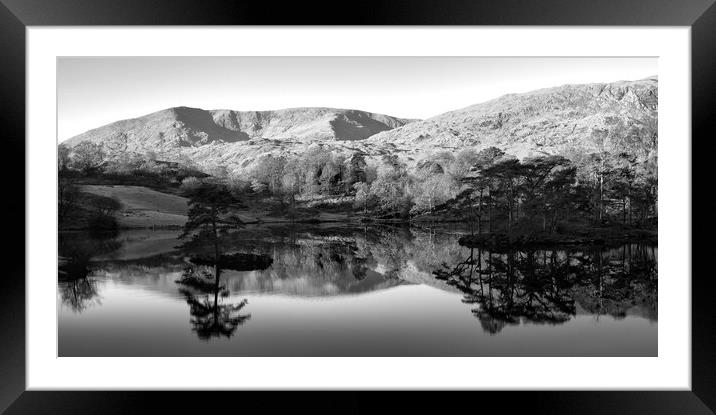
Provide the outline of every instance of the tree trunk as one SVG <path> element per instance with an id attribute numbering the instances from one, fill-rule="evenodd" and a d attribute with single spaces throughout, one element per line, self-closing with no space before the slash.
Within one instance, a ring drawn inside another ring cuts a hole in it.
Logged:
<path id="1" fill-rule="evenodd" d="M 215 278 L 214 291 L 215 295 L 214 300 L 214 304 L 217 305 L 218 303 L 219 282 L 220 278 L 220 273 L 218 264 L 219 263 L 215 264 Z"/>
<path id="2" fill-rule="evenodd" d="M 604 174 L 600 173 L 599 176 L 599 221 L 601 224 L 602 220 L 602 211 L 604 208 Z"/>
<path id="3" fill-rule="evenodd" d="M 626 220 L 627 220 L 626 216 L 627 210 L 627 202 L 625 197 L 622 202 L 623 204 L 623 224 L 626 225 Z"/>
<path id="4" fill-rule="evenodd" d="M 212 217 L 212 228 L 214 240 L 215 261 L 218 263 L 220 254 L 219 251 L 218 236 L 216 220 L 216 210 L 214 206 L 213 205 L 211 209 Z"/>
<path id="5" fill-rule="evenodd" d="M 492 234 L 492 201 L 491 190 L 490 192 L 488 202 L 488 220 L 489 218 L 488 225 L 489 223 L 488 233 Z"/>
<path id="6" fill-rule="evenodd" d="M 219 264 L 215 264 L 215 274 L 214 297 L 213 311 L 214 317 L 214 325 L 218 324 L 218 310 L 219 312 L 218 303 L 219 286 L 220 278 L 220 269 L 218 265 Z"/>
<path id="7" fill-rule="evenodd" d="M 510 202 L 508 205 L 508 231 L 512 230 L 511 229 L 512 221 L 512 207 Z"/>
<path id="8" fill-rule="evenodd" d="M 555 210 L 553 214 L 552 221 L 551 219 L 550 229 L 549 233 L 553 233 L 555 232 L 558 221 L 558 214 L 556 210 Z"/>
<path id="9" fill-rule="evenodd" d="M 478 248 L 478 276 L 478 280 L 480 284 L 480 290 L 481 296 L 484 296 L 484 289 L 482 279 L 482 255 L 481 250 L 482 249 Z"/>
<path id="10" fill-rule="evenodd" d="M 477 226 L 478 230 L 478 235 L 482 233 L 481 231 L 482 213 L 483 192 L 483 188 L 480 191 L 479 201 L 478 212 Z"/>
<path id="11" fill-rule="evenodd" d="M 468 222 L 469 222 L 471 236 L 474 236 L 474 208 L 471 202 L 469 204 L 470 209 L 469 218 Z"/>

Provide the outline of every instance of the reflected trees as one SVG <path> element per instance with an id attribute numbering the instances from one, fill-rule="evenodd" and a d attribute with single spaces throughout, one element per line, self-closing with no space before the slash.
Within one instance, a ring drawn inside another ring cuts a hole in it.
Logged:
<path id="1" fill-rule="evenodd" d="M 464 294 L 463 302 L 476 305 L 472 312 L 486 332 L 495 335 L 507 326 L 523 323 L 542 324 L 561 324 L 570 320 L 581 309 L 597 316 L 607 314 L 615 318 L 622 318 L 630 312 L 643 312 L 652 322 L 656 320 L 656 299 L 657 294 L 656 261 L 653 255 L 634 255 L 624 249 L 610 252 L 594 251 L 564 251 L 552 250 L 514 251 L 498 253 L 472 248 L 465 259 L 453 266 L 444 265 L 433 273 L 437 279 L 445 281 Z"/>
<path id="2" fill-rule="evenodd" d="M 271 265 L 272 259 L 268 256 L 241 253 L 225 254 L 225 250 L 230 244 L 230 230 L 242 227 L 243 223 L 235 211 L 243 206 L 224 185 L 210 183 L 202 183 L 187 191 L 189 208 L 188 219 L 180 238 L 186 240 L 182 247 L 190 256 L 182 277 L 178 282 L 186 287 L 180 290 L 184 295 L 189 306 L 191 326 L 199 338 L 206 340 L 215 337 L 231 337 L 237 328 L 251 318 L 251 314 L 241 314 L 241 310 L 248 304 L 245 298 L 238 303 L 223 302 L 229 297 L 229 292 L 221 282 L 222 270 L 227 269 L 242 271 L 264 269 Z M 206 253 L 208 246 L 211 253 Z"/>
<path id="3" fill-rule="evenodd" d="M 630 244 L 609 252 L 596 252 L 589 256 L 581 258 L 581 265 L 587 270 L 586 276 L 574 290 L 575 297 L 583 308 L 596 316 L 607 315 L 617 319 L 625 318 L 630 312 L 642 312 L 644 316 L 652 321 L 657 321 L 657 288 L 658 284 L 657 275 L 657 261 L 654 248 L 636 244 Z"/>
<path id="4" fill-rule="evenodd" d="M 214 337 L 231 337 L 239 326 L 251 318 L 251 314 L 240 314 L 241 310 L 249 303 L 246 298 L 237 303 L 223 302 L 224 298 L 228 296 L 228 292 L 223 285 L 219 285 L 219 274 L 215 279 L 216 283 L 210 287 L 187 289 L 180 290 L 184 295 L 189 306 L 191 330 L 201 339 L 208 340 Z M 188 270 L 184 272 L 194 272 Z"/>
<path id="5" fill-rule="evenodd" d="M 99 304 L 97 285 L 96 281 L 84 277 L 78 279 L 59 282 L 59 290 L 62 303 L 76 313 L 80 313 L 84 311 L 93 304 Z"/>
<path id="6" fill-rule="evenodd" d="M 191 328 L 200 339 L 208 340 L 214 337 L 231 337 L 237 328 L 251 318 L 251 314 L 240 314 L 241 310 L 248 304 L 248 299 L 243 299 L 237 304 L 226 301 L 229 296 L 229 290 L 220 282 L 222 269 L 217 260 L 212 266 L 191 264 L 186 266 L 181 279 L 176 282 L 185 286 L 179 291 L 184 295 L 189 307 Z"/>
<path id="7" fill-rule="evenodd" d="M 90 276 L 97 270 L 97 264 L 93 262 L 96 257 L 119 249 L 122 244 L 115 239 L 116 235 L 112 233 L 102 234 L 82 232 L 59 233 L 58 278 L 58 288 L 61 302 L 75 312 L 80 313 L 86 310 L 91 304 L 99 304 L 97 282 Z"/>
<path id="8" fill-rule="evenodd" d="M 238 315 L 238 311 L 246 305 L 246 299 L 238 305 L 226 304 L 220 305 L 219 294 L 225 295 L 224 287 L 220 285 L 221 267 L 220 235 L 225 232 L 227 227 L 235 227 L 242 223 L 239 218 L 228 214 L 237 202 L 226 187 L 210 183 L 202 183 L 188 189 L 185 194 L 189 199 L 188 219 L 180 238 L 190 240 L 183 245 L 186 250 L 209 243 L 213 248 L 211 257 L 201 259 L 195 258 L 195 262 L 208 262 L 210 266 L 194 264 L 187 265 L 181 279 L 177 282 L 194 289 L 182 289 L 190 309 L 192 330 L 202 339 L 221 336 L 230 337 L 238 326 L 251 317 Z"/>

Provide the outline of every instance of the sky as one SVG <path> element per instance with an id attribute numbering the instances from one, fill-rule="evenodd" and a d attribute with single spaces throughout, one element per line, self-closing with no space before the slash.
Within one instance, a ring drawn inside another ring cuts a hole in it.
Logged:
<path id="1" fill-rule="evenodd" d="M 657 58 L 522 57 L 206 57 L 60 57 L 57 65 L 58 139 L 62 141 L 89 130 L 119 120 L 137 117 L 171 107 L 184 106 L 206 109 L 265 110 L 312 106 L 356 109 L 400 117 L 422 119 L 489 100 L 508 93 L 516 93 L 573 83 L 592 83 L 642 79 L 657 74 Z"/>

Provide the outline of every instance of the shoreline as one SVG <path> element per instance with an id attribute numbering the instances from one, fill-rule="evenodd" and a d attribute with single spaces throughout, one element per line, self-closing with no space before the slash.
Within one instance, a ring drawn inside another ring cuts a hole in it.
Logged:
<path id="1" fill-rule="evenodd" d="M 500 233 L 473 235 L 466 235 L 459 238 L 458 243 L 462 246 L 473 248 L 485 248 L 494 250 L 540 248 L 563 248 L 591 246 L 600 246 L 607 247 L 631 242 L 658 245 L 658 236 L 655 231 L 647 230 L 640 230 L 620 231 L 610 230 L 606 232 L 597 232 L 592 236 L 577 235 L 573 233 L 542 235 L 538 234 L 528 235 L 511 235 Z"/>
<path id="2" fill-rule="evenodd" d="M 624 229 L 614 228 L 589 228 L 581 231 L 589 234 L 571 232 L 560 234 L 535 233 L 531 234 L 509 234 L 502 232 L 471 234 L 467 231 L 469 225 L 459 220 L 436 220 L 374 219 L 366 220 L 362 218 L 349 217 L 342 219 L 310 219 L 294 220 L 277 218 L 270 220 L 256 220 L 244 223 L 245 226 L 303 226 L 332 224 L 338 226 L 396 226 L 422 228 L 433 226 L 463 224 L 467 232 L 458 239 L 459 244 L 466 247 L 499 249 L 553 247 L 604 246 L 616 245 L 631 242 L 638 242 L 658 245 L 658 234 L 656 230 L 639 228 Z M 106 232 L 140 230 L 171 230 L 180 231 L 184 226 L 172 225 L 120 226 L 113 230 L 92 229 L 88 227 L 80 227 L 58 228 L 58 232 Z"/>

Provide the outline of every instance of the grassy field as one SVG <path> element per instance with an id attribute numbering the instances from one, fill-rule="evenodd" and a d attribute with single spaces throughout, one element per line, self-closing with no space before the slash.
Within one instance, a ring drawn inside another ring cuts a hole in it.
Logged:
<path id="1" fill-rule="evenodd" d="M 117 199 L 122 205 L 122 209 L 116 214 L 120 227 L 125 228 L 177 227 L 183 226 L 187 218 L 187 199 L 180 196 L 164 193 L 141 186 L 109 185 L 84 185 L 79 189 L 83 192 Z"/>
<path id="2" fill-rule="evenodd" d="M 158 228 L 181 227 L 186 222 L 188 207 L 186 198 L 176 195 L 162 192 L 141 186 L 117 185 L 81 185 L 79 191 L 99 196 L 115 198 L 123 205 L 116 215 L 120 228 Z M 247 201 L 248 208 L 237 215 L 246 223 L 266 222 L 273 223 L 290 223 L 291 219 L 277 213 L 272 212 L 265 206 L 254 201 Z M 349 217 L 343 212 L 320 212 L 313 215 L 312 219 L 323 222 L 329 221 L 345 221 Z"/>

